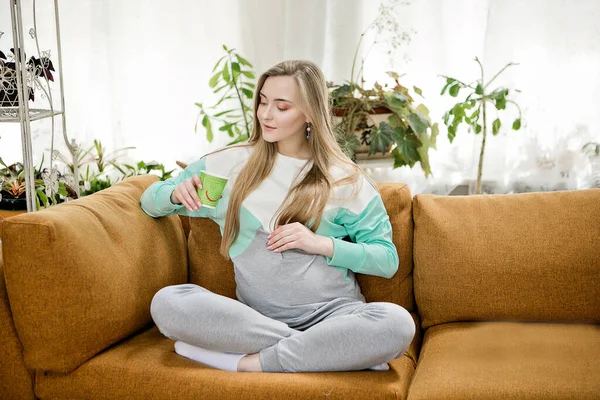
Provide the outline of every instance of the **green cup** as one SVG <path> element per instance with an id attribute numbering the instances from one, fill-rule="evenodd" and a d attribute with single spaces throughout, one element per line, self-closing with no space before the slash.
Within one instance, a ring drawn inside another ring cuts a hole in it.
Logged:
<path id="1" fill-rule="evenodd" d="M 197 190 L 198 195 L 202 203 L 202 207 L 211 208 L 215 208 L 223 192 L 228 180 L 228 178 L 205 171 L 200 171 L 200 178 L 203 188 Z"/>

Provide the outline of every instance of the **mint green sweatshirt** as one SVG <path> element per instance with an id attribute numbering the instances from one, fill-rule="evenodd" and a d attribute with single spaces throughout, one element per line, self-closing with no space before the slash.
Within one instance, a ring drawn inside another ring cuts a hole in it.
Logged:
<path id="1" fill-rule="evenodd" d="M 324 214 L 316 234 L 332 238 L 334 246 L 333 258 L 324 256 L 328 265 L 339 269 L 346 277 L 348 269 L 356 273 L 373 275 L 388 278 L 392 277 L 398 269 L 399 260 L 396 248 L 392 240 L 392 228 L 385 208 L 378 192 L 363 176 L 359 181 L 360 189 L 356 197 L 348 199 L 353 189 L 348 185 L 335 187 L 332 195 L 325 208 Z M 141 196 L 141 206 L 144 212 L 155 218 L 176 214 L 209 218 L 218 224 L 223 234 L 227 208 L 231 190 L 239 173 L 246 163 L 253 149 L 251 146 L 239 147 L 234 146 L 218 152 L 208 154 L 191 164 L 175 178 L 153 183 Z M 275 227 L 274 215 L 292 186 L 308 172 L 311 162 L 282 155 L 277 153 L 275 165 L 270 175 L 242 203 L 240 213 L 240 234 L 230 248 L 229 254 L 232 259 L 244 252 L 255 238 L 258 230 L 272 232 Z M 202 207 L 198 210 L 190 212 L 182 205 L 172 203 L 169 197 L 178 184 L 203 170 L 229 178 L 222 198 L 215 209 Z M 333 167 L 331 172 L 336 180 L 344 177 L 342 168 Z"/>

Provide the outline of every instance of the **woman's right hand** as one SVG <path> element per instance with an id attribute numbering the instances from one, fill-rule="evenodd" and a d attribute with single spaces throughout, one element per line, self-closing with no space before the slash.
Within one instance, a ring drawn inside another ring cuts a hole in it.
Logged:
<path id="1" fill-rule="evenodd" d="M 190 211 L 195 211 L 199 209 L 202 204 L 197 194 L 197 190 L 202 188 L 201 180 L 197 174 L 195 174 L 190 178 L 186 179 L 175 188 L 171 195 L 171 202 L 175 204 L 182 204 Z"/>

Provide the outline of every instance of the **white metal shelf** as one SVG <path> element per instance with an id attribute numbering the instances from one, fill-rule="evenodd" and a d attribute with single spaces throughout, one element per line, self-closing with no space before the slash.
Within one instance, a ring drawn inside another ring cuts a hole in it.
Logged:
<path id="1" fill-rule="evenodd" d="M 0 123 L 21 123 L 20 112 L 18 107 L 0 107 Z M 64 112 L 59 110 L 39 109 L 29 109 L 29 117 L 30 121 L 34 121 L 60 115 Z"/>

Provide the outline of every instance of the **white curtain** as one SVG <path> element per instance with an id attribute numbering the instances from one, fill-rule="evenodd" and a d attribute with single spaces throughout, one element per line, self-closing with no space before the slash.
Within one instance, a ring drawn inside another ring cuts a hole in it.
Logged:
<path id="1" fill-rule="evenodd" d="M 213 65 L 223 55 L 222 44 L 232 47 L 253 63 L 258 74 L 281 60 L 294 58 L 311 59 L 321 66 L 328 80 L 340 83 L 349 78 L 354 54 L 360 35 L 377 15 L 379 0 L 154 0 L 59 0 L 68 134 L 87 148 L 98 138 L 109 151 L 126 146 L 135 146 L 123 161 L 156 160 L 173 169 L 177 160 L 191 162 L 203 154 L 228 142 L 224 134 L 209 145 L 202 130 L 193 133 L 197 110 L 194 102 L 213 104 L 216 99 L 208 85 Z M 589 166 L 580 149 L 587 141 L 600 141 L 600 37 L 596 22 L 600 20 L 600 1 L 593 0 L 413 0 L 395 7 L 395 18 L 401 29 L 410 35 L 410 42 L 404 41 L 390 59 L 385 44 L 373 45 L 365 60 L 364 77 L 368 83 L 386 81 L 385 71 L 392 69 L 404 74 L 402 84 L 421 88 L 432 118 L 442 126 L 437 148 L 430 153 L 433 176 L 426 180 L 418 166 L 391 170 L 384 162 L 364 166 L 376 180 L 408 182 L 413 193 L 444 193 L 463 180 L 475 178 L 481 137 L 460 130 L 451 145 L 440 119 L 455 99 L 439 96 L 444 80 L 438 75 L 449 75 L 469 82 L 480 77 L 475 55 L 483 62 L 488 77 L 510 61 L 521 64 L 507 70 L 496 84 L 522 90 L 513 98 L 523 107 L 524 125 L 520 132 L 511 130 L 507 119 L 499 135 L 488 138 L 483 179 L 502 183 L 504 190 L 544 190 L 586 187 Z M 0 155 L 7 162 L 19 161 L 21 153 L 18 125 L 1 124 Z M 50 145 L 48 123 L 34 121 L 34 153 L 37 161 Z M 0 6 L 0 47 L 5 53 L 11 45 L 9 12 L 5 5 Z M 374 38 L 373 31 L 365 36 L 360 54 L 364 56 Z M 66 154 L 62 139 L 58 134 L 54 144 Z"/>

